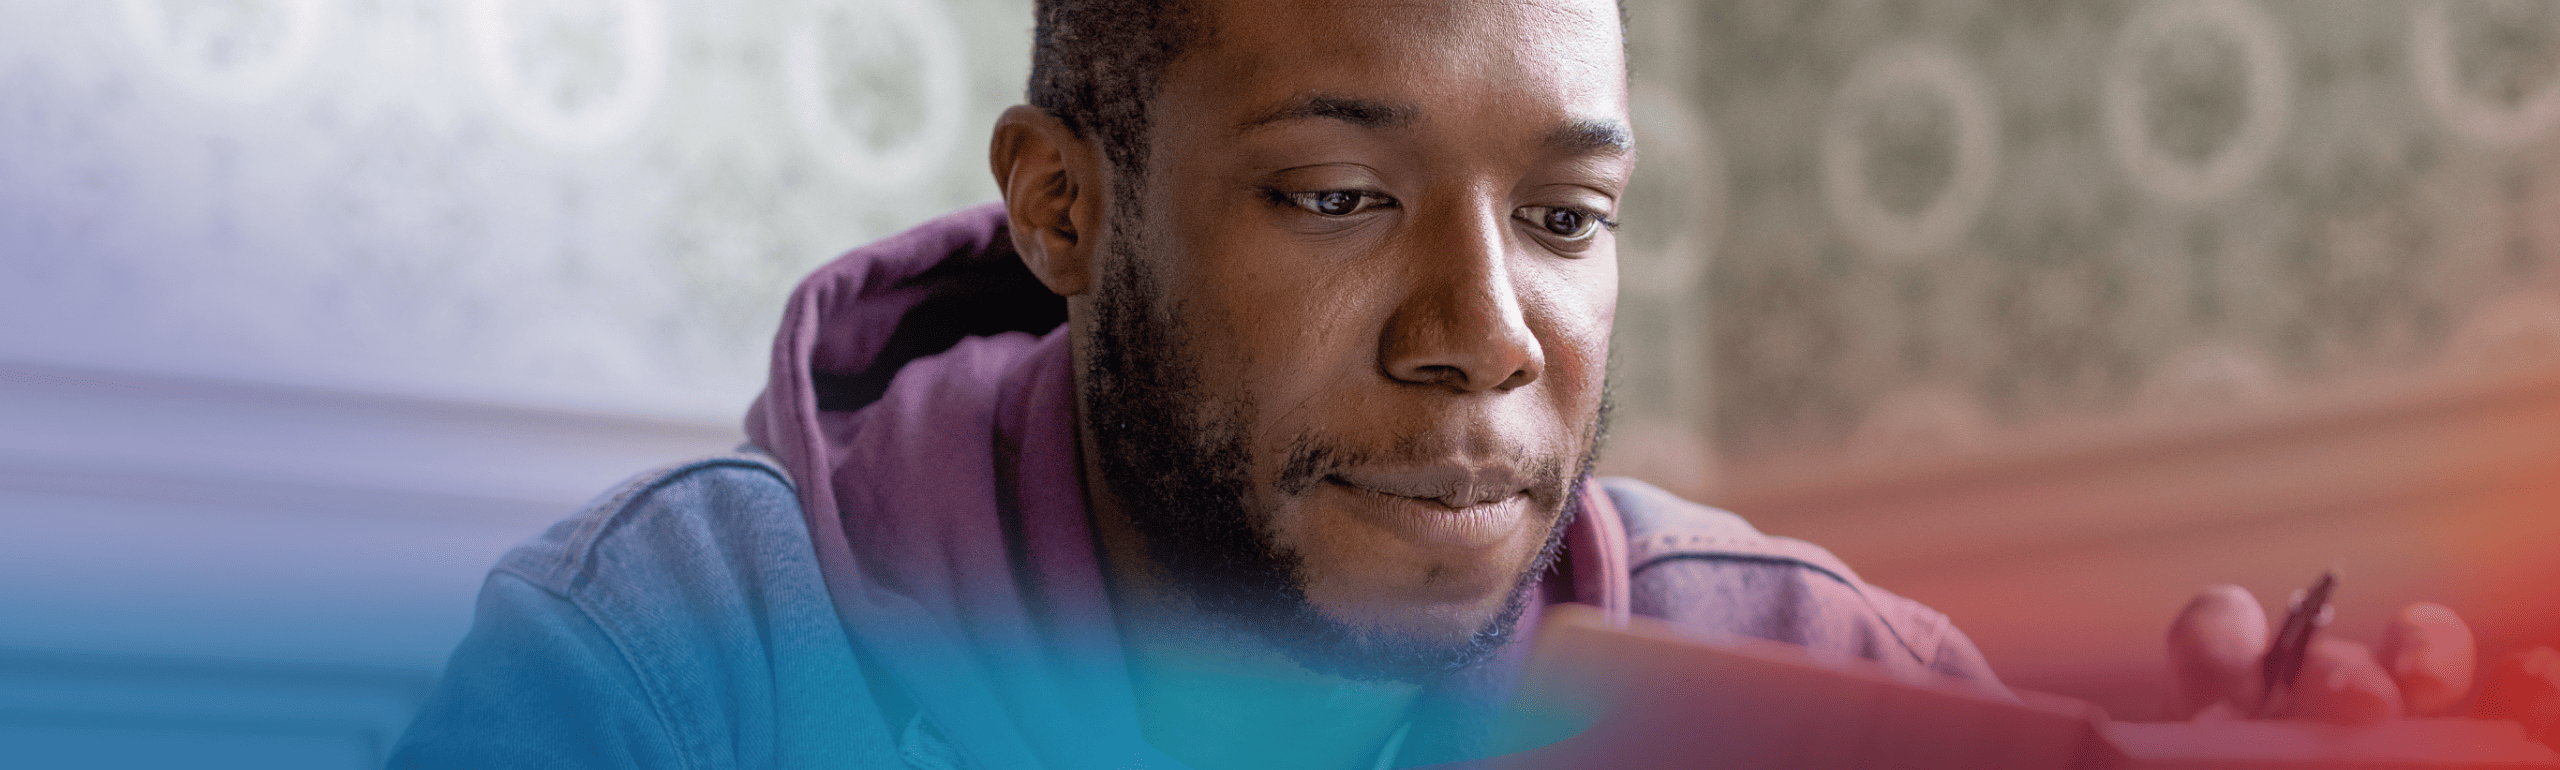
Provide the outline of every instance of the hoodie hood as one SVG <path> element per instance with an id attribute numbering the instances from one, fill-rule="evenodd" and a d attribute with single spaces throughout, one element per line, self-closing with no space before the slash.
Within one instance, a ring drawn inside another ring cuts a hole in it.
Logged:
<path id="1" fill-rule="evenodd" d="M 858 645 L 911 696 L 919 712 L 977 767 L 1180 767 L 1143 741 L 1084 500 L 1076 457 L 1072 360 L 1064 327 L 1066 303 L 1035 280 L 1013 249 L 1000 204 L 956 212 L 843 255 L 805 278 L 785 307 L 767 385 L 746 416 L 748 438 L 777 459 L 795 483 L 825 581 L 841 618 Z M 1625 533 L 1606 496 L 1593 487 L 1567 536 L 1564 566 L 1541 585 L 1542 599 L 1594 602 L 1622 617 L 1629 605 Z"/>

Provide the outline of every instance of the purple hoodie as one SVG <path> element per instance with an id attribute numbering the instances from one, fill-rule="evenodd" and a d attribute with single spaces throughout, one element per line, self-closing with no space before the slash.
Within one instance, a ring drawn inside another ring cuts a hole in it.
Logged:
<path id="1" fill-rule="evenodd" d="M 1071 364 L 1061 300 L 1045 291 L 1013 255 L 998 207 L 958 212 L 844 256 L 810 277 L 787 307 L 769 387 L 750 411 L 748 433 L 784 467 L 752 454 L 706 458 L 639 475 L 501 558 L 482 587 L 473 627 L 393 754 L 392 767 L 660 767 L 1181 768 L 1143 738 L 1077 471 Z M 1741 519 L 1627 479 L 1588 484 L 1560 564 L 1538 584 L 1542 602 L 1585 600 L 1623 616 L 1631 610 L 1704 632 L 1743 634 L 1805 646 L 1818 656 L 1869 658 L 1903 671 L 1953 674 L 1998 687 L 1978 651 L 1937 612 L 1869 585 L 1816 546 L 1760 534 Z M 1428 688 L 1412 713 L 1396 764 L 1464 760 L 1530 736 L 1488 731 L 1527 646 L 1517 644 Z M 1520 634 L 1531 635 L 1542 614 L 1532 606 Z"/>
<path id="2" fill-rule="evenodd" d="M 748 413 L 746 432 L 794 478 L 827 587 L 852 638 L 903 686 L 950 740 L 995 766 L 1034 766 L 1039 758 L 1092 757 L 1108 765 L 1175 766 L 1137 739 L 1131 694 L 1078 475 L 1072 368 L 1061 300 L 1035 281 L 1013 250 L 1000 204 L 959 211 L 846 254 L 813 273 L 797 288 L 784 312 L 767 387 Z M 1626 537 L 1617 513 L 1595 488 L 1568 533 L 1564 564 L 1540 586 L 1546 600 L 1595 603 L 1622 617 L 1630 605 Z"/>

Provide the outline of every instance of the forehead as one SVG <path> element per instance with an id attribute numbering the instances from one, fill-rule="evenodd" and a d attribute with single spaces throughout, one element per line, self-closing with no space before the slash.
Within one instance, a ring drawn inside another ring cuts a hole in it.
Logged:
<path id="1" fill-rule="evenodd" d="M 1446 0 L 1438 2 L 1207 0 L 1211 35 L 1172 64 L 1165 74 L 1162 97 L 1199 113 L 1185 117 L 1218 119 L 1236 125 L 1260 120 L 1314 94 L 1351 97 L 1370 104 L 1415 106 L 1411 117 L 1426 121 L 1498 115 L 1559 124 L 1622 119 L 1625 113 L 1625 67 L 1615 0 Z"/>

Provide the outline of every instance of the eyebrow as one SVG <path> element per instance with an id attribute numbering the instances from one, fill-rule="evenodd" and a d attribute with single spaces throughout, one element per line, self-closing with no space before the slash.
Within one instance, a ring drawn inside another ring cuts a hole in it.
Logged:
<path id="1" fill-rule="evenodd" d="M 1416 115 L 1413 107 L 1388 104 L 1352 97 L 1334 95 L 1314 94 L 1299 97 L 1277 107 L 1267 110 L 1239 125 L 1239 133 L 1247 132 L 1276 123 L 1306 119 L 1330 119 L 1343 121 L 1372 130 L 1398 128 L 1412 123 Z"/>
<path id="2" fill-rule="evenodd" d="M 1625 123 L 1609 119 L 1581 119 L 1573 121 L 1549 134 L 1544 143 L 1549 149 L 1581 154 L 1601 153 L 1623 155 L 1631 153 L 1635 147 L 1632 132 Z"/>
<path id="3" fill-rule="evenodd" d="M 1401 128 L 1415 122 L 1417 113 L 1416 108 L 1339 95 L 1313 94 L 1299 97 L 1255 115 L 1238 126 L 1237 134 L 1247 133 L 1278 123 L 1308 119 L 1332 119 L 1372 130 Z M 1579 154 L 1631 154 L 1634 147 L 1632 132 L 1624 122 L 1610 119 L 1585 118 L 1571 121 L 1548 134 L 1543 143 L 1548 149 Z"/>

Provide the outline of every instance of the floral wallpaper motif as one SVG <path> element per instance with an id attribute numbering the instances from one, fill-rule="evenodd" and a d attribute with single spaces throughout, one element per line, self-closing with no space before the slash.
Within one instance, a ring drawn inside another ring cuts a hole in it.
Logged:
<path id="1" fill-rule="evenodd" d="M 2305 0 L 2155 0 L 2110 2 L 1741 0 L 1703 3 L 1635 2 L 1632 42 L 1644 162 L 1638 193 L 1688 186 L 1718 191 L 1676 203 L 1631 201 L 1623 233 L 1630 276 L 1649 270 L 1684 283 L 1630 292 L 1620 357 L 1622 424 L 1640 424 L 1639 458 L 1672 448 L 1733 463 L 1779 457 L 1902 453 L 1960 445 L 2040 422 L 2199 407 L 2259 408 L 2358 376 L 2560 358 L 2560 157 L 2560 4 L 2485 0 L 2345 4 Z M 1696 383 L 1704 397 L 1662 398 L 1672 382 Z M 1643 358 L 1697 363 L 1699 372 L 1675 375 Z"/>
<path id="2" fill-rule="evenodd" d="M 1028 0 L 98 0 L 32 0 L 0 6 L 0 203 L 0 361 L 121 369 L 728 421 L 761 383 L 771 326 L 788 286 L 810 267 L 848 248 L 959 206 L 993 198 L 978 143 L 997 110 L 1018 100 L 1030 41 Z"/>
<path id="3" fill-rule="evenodd" d="M 2492 0 L 2341 4 L 2314 0 L 1631 0 L 1634 101 L 1644 161 L 1624 211 L 1614 467 L 1701 492 L 1716 465 L 1843 452 L 1885 455 L 1973 443 L 2040 422 L 2171 409 L 2260 406 L 2368 374 L 2560 356 L 2560 139 L 2560 5 Z M 1028 48 L 1028 0 L 25 0 L 0 11 L 0 361 L 131 369 L 727 421 L 759 384 L 771 321 L 796 276 L 841 250 L 994 194 L 977 157 L 984 126 L 1018 96 Z"/>

